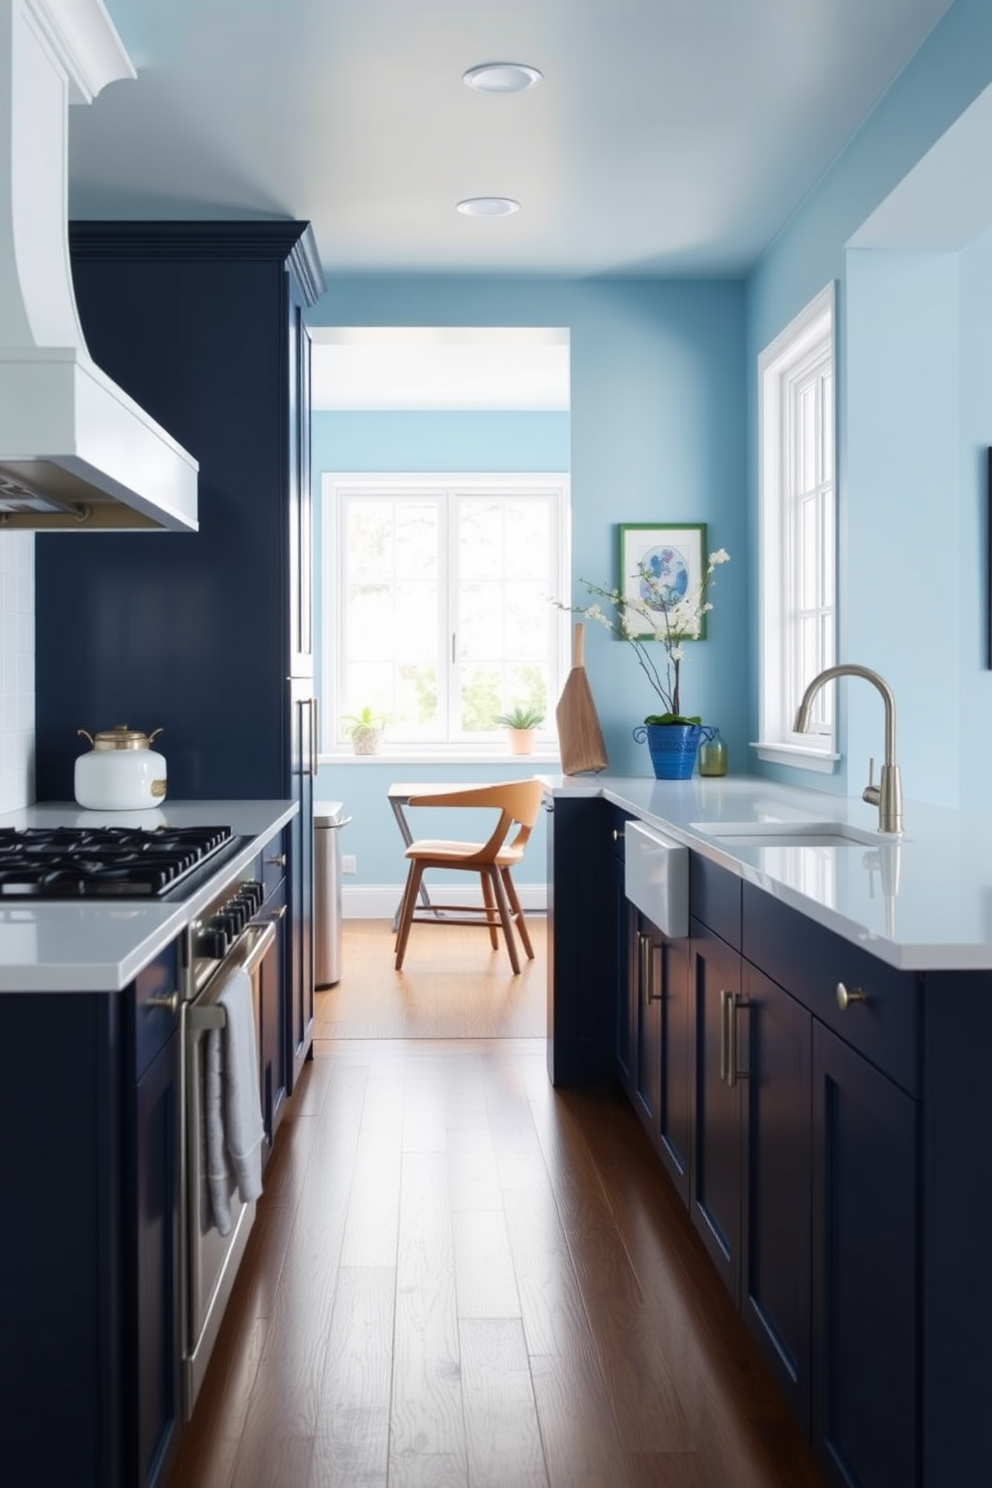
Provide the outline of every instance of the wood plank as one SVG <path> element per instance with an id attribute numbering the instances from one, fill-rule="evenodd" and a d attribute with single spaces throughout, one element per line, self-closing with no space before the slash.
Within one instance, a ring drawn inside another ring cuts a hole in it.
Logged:
<path id="1" fill-rule="evenodd" d="M 520 1319 L 462 1318 L 459 1323 L 464 1407 L 468 1448 L 469 1480 L 473 1488 L 548 1488 L 532 1381 Z"/>
<path id="2" fill-rule="evenodd" d="M 396 1273 L 392 1267 L 343 1267 L 339 1277 L 332 1320 L 327 1338 L 325 1367 L 321 1386 L 319 1419 L 311 1473 L 312 1488 L 368 1488 L 387 1482 L 392 1361 L 392 1339 Z"/>
<path id="3" fill-rule="evenodd" d="M 460 1378 L 460 1360 L 455 1298 L 453 1248 L 445 1153 L 434 1152 L 406 1152 L 403 1158 L 394 1341 L 389 1479 L 392 1488 L 415 1488 L 423 1482 L 464 1482 L 467 1461 Z"/>
<path id="4" fill-rule="evenodd" d="M 456 1305 L 459 1318 L 520 1318 L 520 1307 L 513 1261 L 503 1211 L 481 1210 L 461 1210 L 452 1214 Z"/>

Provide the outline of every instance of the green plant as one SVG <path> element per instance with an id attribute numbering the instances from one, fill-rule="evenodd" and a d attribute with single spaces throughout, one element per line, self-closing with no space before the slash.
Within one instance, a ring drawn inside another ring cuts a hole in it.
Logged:
<path id="1" fill-rule="evenodd" d="M 342 731 L 350 737 L 357 729 L 372 729 L 381 728 L 388 720 L 386 716 L 375 712 L 370 706 L 366 705 L 358 714 L 341 716 Z"/>
<path id="2" fill-rule="evenodd" d="M 503 727 L 528 730 L 537 728 L 544 720 L 544 713 L 536 708 L 518 704 L 513 706 L 505 713 L 496 716 L 495 723 Z"/>
<path id="3" fill-rule="evenodd" d="M 638 565 L 639 597 L 633 600 L 618 590 L 609 590 L 582 579 L 589 592 L 606 600 L 613 607 L 614 617 L 608 616 L 597 602 L 587 607 L 566 605 L 556 601 L 559 608 L 583 614 L 630 643 L 649 682 L 664 706 L 665 712 L 650 714 L 644 719 L 645 724 L 699 724 L 700 715 L 687 716 L 681 713 L 680 684 L 684 642 L 698 637 L 703 616 L 713 608 L 707 596 L 716 568 L 731 559 L 722 547 L 709 555 L 704 575 L 682 600 L 670 601 L 656 575 L 644 564 Z M 659 642 L 665 650 L 665 673 L 661 674 L 649 648 Z M 641 637 L 644 631 L 650 632 L 646 643 Z"/>

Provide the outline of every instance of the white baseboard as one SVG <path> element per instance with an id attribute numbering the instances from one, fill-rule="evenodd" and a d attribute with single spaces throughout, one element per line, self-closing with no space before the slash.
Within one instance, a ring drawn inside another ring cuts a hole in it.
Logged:
<path id="1" fill-rule="evenodd" d="M 353 885 L 343 884 L 342 889 L 342 918 L 392 919 L 400 902 L 403 885 Z M 448 904 L 481 904 L 480 890 L 470 885 L 451 886 L 443 885 L 433 888 L 428 884 L 428 893 Z M 547 892 L 545 884 L 518 884 L 516 889 L 524 912 L 545 913 L 547 908 Z"/>

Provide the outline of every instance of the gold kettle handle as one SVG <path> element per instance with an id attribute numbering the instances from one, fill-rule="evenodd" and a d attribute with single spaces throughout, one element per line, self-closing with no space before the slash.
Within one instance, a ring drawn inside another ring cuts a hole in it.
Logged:
<path id="1" fill-rule="evenodd" d="M 156 737 L 164 731 L 163 727 L 157 727 L 148 734 L 149 742 L 150 743 L 154 741 Z"/>
<path id="2" fill-rule="evenodd" d="M 95 747 L 95 739 L 88 731 L 82 728 L 77 728 L 77 734 L 86 738 L 90 743 L 91 747 Z"/>

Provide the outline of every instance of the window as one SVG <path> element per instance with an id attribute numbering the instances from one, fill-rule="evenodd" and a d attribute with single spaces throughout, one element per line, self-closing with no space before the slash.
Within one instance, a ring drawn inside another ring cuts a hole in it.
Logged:
<path id="1" fill-rule="evenodd" d="M 465 755 L 504 752 L 506 738 L 495 718 L 517 704 L 537 708 L 545 717 L 536 737 L 538 746 L 555 747 L 554 710 L 564 676 L 567 625 L 551 598 L 568 593 L 567 480 L 561 476 L 383 476 L 327 475 L 323 486 L 324 586 L 322 646 L 325 750 L 346 752 L 349 747 L 341 720 L 368 707 L 387 718 L 386 739 L 390 752 Z"/>
<path id="2" fill-rule="evenodd" d="M 822 688 L 815 701 L 811 732 L 799 734 L 793 728 L 797 708 L 808 681 L 835 661 L 836 603 L 836 539 L 834 379 L 834 291 L 831 283 L 759 357 L 760 492 L 759 607 L 760 660 L 760 738 L 756 748 L 762 758 L 810 769 L 831 770 L 837 757 L 834 748 L 833 688 Z"/>

